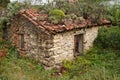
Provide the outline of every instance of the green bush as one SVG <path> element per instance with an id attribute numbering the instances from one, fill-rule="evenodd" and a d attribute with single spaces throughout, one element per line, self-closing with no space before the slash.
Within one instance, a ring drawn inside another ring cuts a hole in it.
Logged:
<path id="1" fill-rule="evenodd" d="M 110 19 L 112 21 L 113 25 L 119 25 L 120 24 L 119 20 L 120 22 L 120 5 L 115 4 L 115 5 L 112 6 L 108 11 L 109 14 L 107 15 L 108 19 Z"/>
<path id="2" fill-rule="evenodd" d="M 75 60 L 71 61 L 65 61 L 67 60 L 63 61 L 63 65 L 66 69 L 67 67 L 69 78 L 71 79 L 75 76 L 79 77 L 77 76 L 79 76 L 84 72 L 88 71 L 91 65 L 91 62 L 88 60 L 87 60 L 85 56 L 79 56 L 81 57 L 77 57 Z M 77 65 L 77 66 L 76 67 L 76 65 Z"/>
<path id="3" fill-rule="evenodd" d="M 107 28 L 103 28 L 99 29 L 98 37 L 96 39 L 94 44 L 100 47 L 105 48 L 109 48 L 118 49 L 119 51 L 120 47 L 120 44 L 119 46 L 120 42 L 120 28 L 116 26 L 112 26 L 114 27 Z"/>
<path id="4" fill-rule="evenodd" d="M 9 23 L 9 19 L 6 17 L 1 17 L 0 20 L 0 30 L 1 30 L 6 27 Z"/>
<path id="5" fill-rule="evenodd" d="M 59 22 L 59 21 L 56 17 L 52 16 L 50 16 L 49 19 L 52 24 L 58 24 Z"/>
<path id="6" fill-rule="evenodd" d="M 23 8 L 24 5 L 20 3 L 16 2 L 12 3 L 9 3 L 7 6 L 7 8 L 9 11 L 7 15 L 9 17 L 11 17 L 15 15 L 13 14 L 17 14 L 20 9 Z"/>
<path id="7" fill-rule="evenodd" d="M 63 19 L 65 15 L 63 11 L 58 9 L 53 9 L 55 10 L 51 10 L 49 13 L 50 17 L 54 18 L 55 21 L 56 19 L 56 23 L 58 21 L 59 22 Z M 52 18 L 51 20 L 53 20 Z"/>

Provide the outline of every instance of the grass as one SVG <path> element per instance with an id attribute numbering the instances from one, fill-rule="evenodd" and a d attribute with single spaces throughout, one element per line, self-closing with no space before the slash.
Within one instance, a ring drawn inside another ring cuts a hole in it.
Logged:
<path id="1" fill-rule="evenodd" d="M 99 51 L 100 49 L 93 48 L 83 56 L 77 57 L 75 60 L 71 61 L 64 61 L 63 64 L 67 69 L 67 70 L 63 75 L 59 76 L 51 76 L 52 73 L 53 75 L 54 70 L 44 70 L 41 64 L 40 64 L 33 60 L 26 58 L 27 57 L 21 58 L 17 57 L 17 55 L 11 55 L 13 56 L 8 55 L 3 61 L 0 61 L 0 79 L 3 80 L 120 80 L 120 61 L 120 56 L 117 55 L 120 54 L 120 52 L 119 51 L 103 50 L 101 52 Z M 15 53 L 15 51 L 10 51 L 13 53 Z"/>
<path id="2" fill-rule="evenodd" d="M 103 53 L 99 54 L 98 55 L 98 51 L 100 50 L 96 49 L 93 48 L 89 53 L 88 55 L 88 53 L 85 55 L 77 58 L 79 59 L 75 60 L 71 66 L 70 64 L 70 71 L 69 73 L 71 74 L 67 74 L 74 80 L 120 80 L 120 65 L 119 61 L 120 63 L 120 57 L 116 54 L 120 54 L 120 52 L 114 51 L 105 50 L 101 51 Z"/>
<path id="3" fill-rule="evenodd" d="M 45 79 L 49 77 L 47 77 L 48 75 L 46 74 L 50 74 L 49 71 L 47 71 L 43 70 L 42 66 L 41 65 L 25 59 L 10 58 L 9 59 L 7 58 L 3 61 L 2 61 L 0 66 L 1 68 L 0 67 L 0 72 L 1 78 L 4 77 L 8 78 L 8 80 L 42 80 L 40 79 L 45 80 L 47 80 Z"/>

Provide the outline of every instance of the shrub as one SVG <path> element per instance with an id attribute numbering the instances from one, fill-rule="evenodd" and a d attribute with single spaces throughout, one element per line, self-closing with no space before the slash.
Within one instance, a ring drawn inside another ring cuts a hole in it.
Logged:
<path id="1" fill-rule="evenodd" d="M 44 16 L 41 16 L 40 15 L 39 20 L 44 21 L 45 19 L 45 17 Z"/>
<path id="2" fill-rule="evenodd" d="M 120 24 L 119 20 L 120 22 L 120 5 L 115 4 L 115 5 L 112 6 L 108 11 L 109 15 L 107 16 L 109 20 L 110 19 L 114 25 L 116 25 Z"/>
<path id="3" fill-rule="evenodd" d="M 50 16 L 49 19 L 52 24 L 58 24 L 59 22 L 59 21 L 56 17 L 52 16 Z"/>
<path id="4" fill-rule="evenodd" d="M 12 3 L 9 3 L 7 6 L 7 8 L 9 11 L 7 16 L 10 17 L 14 16 L 13 15 L 18 13 L 18 9 L 19 11 L 24 5 L 20 3 L 16 2 Z"/>
<path id="5" fill-rule="evenodd" d="M 0 30 L 4 28 L 6 26 L 7 26 L 8 22 L 9 22 L 9 19 L 6 17 L 1 17 L 0 20 Z M 6 23 L 7 23 L 7 24 L 6 24 Z"/>
<path id="6" fill-rule="evenodd" d="M 108 14 L 105 16 L 110 20 L 111 20 L 113 25 L 120 25 L 120 5 L 119 4 L 115 4 L 112 6 L 108 7 Z"/>
<path id="7" fill-rule="evenodd" d="M 51 10 L 49 13 L 50 17 L 52 17 L 53 18 L 54 16 L 54 20 L 55 18 L 58 22 L 62 20 L 62 17 L 63 19 L 65 15 L 63 11 L 58 9 L 53 9 L 55 10 Z M 52 19 L 51 18 L 51 20 L 52 20 Z"/>
<path id="8" fill-rule="evenodd" d="M 72 19 L 76 19 L 78 17 L 74 14 L 72 14 L 70 15 Z"/>
<path id="9" fill-rule="evenodd" d="M 71 80 L 74 76 L 79 76 L 83 73 L 89 70 L 90 66 L 91 66 L 91 62 L 88 60 L 83 56 L 81 57 L 82 56 L 78 57 L 74 60 L 72 61 L 63 61 L 63 66 L 68 69 L 68 74 Z M 77 65 L 77 66 L 76 67 L 76 65 Z"/>
<path id="10" fill-rule="evenodd" d="M 77 17 L 77 21 L 78 20 L 81 22 L 86 20 L 82 17 Z"/>
<path id="11" fill-rule="evenodd" d="M 105 48 L 109 48 L 118 49 L 119 51 L 120 47 L 120 44 L 119 46 L 120 42 L 120 28 L 116 26 L 112 26 L 114 27 L 107 28 L 103 28 L 99 29 L 98 37 L 96 39 L 94 44 L 100 47 Z"/>

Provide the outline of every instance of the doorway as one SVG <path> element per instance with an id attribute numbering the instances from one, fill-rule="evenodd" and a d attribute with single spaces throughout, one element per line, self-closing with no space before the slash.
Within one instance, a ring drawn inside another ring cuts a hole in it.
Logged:
<path id="1" fill-rule="evenodd" d="M 80 35 L 75 35 L 74 38 L 74 56 L 78 56 L 83 54 L 83 34 L 78 34 Z"/>

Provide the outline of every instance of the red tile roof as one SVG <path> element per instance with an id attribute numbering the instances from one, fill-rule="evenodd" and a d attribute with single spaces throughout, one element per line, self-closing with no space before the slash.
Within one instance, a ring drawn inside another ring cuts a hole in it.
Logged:
<path id="1" fill-rule="evenodd" d="M 26 18 L 36 26 L 37 26 L 41 29 L 45 31 L 45 30 L 49 32 L 54 34 L 57 33 L 66 31 L 75 29 L 89 27 L 93 26 L 97 26 L 99 24 L 92 24 L 90 20 L 86 20 L 78 24 L 75 23 L 63 25 L 61 24 L 54 25 L 49 22 L 48 21 L 48 15 L 46 14 L 40 14 L 38 11 L 34 10 L 26 9 L 28 10 L 21 10 L 20 9 L 19 14 Z M 107 20 L 102 20 L 101 22 L 101 26 L 102 24 L 105 25 L 103 24 L 108 24 L 111 22 Z M 39 16 L 44 16 L 45 20 L 43 21 L 42 22 L 39 18 L 41 17 Z"/>

